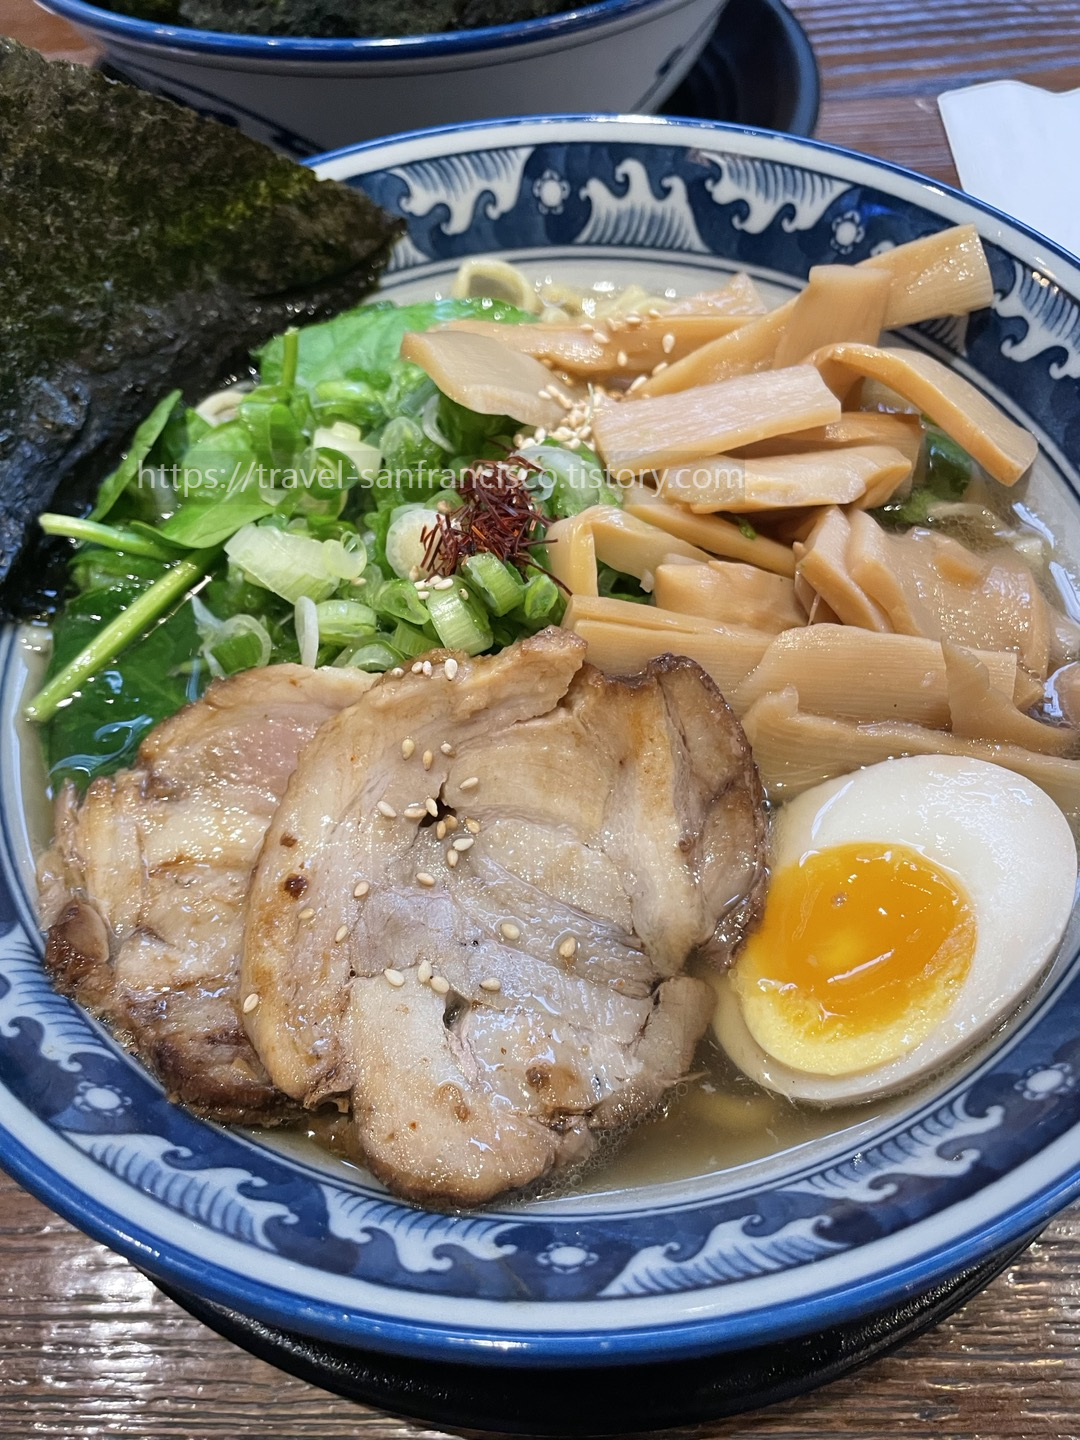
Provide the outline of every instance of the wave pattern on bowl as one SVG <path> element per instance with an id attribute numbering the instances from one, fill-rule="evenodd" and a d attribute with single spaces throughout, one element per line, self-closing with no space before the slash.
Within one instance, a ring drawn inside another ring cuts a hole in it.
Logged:
<path id="1" fill-rule="evenodd" d="M 164 1278 L 254 1316 L 326 1338 L 402 1350 L 540 1364 L 582 1357 L 587 1338 L 604 1337 L 608 1361 L 757 1343 L 885 1303 L 904 1287 L 923 1286 L 1033 1229 L 1076 1190 L 1075 1156 L 1080 1150 L 1080 972 L 1076 917 L 1055 972 L 1028 1014 L 968 1073 L 872 1133 L 836 1136 L 794 1153 L 786 1164 L 746 1168 L 684 1186 L 540 1204 L 469 1216 L 425 1213 L 391 1201 L 376 1185 L 207 1125 L 168 1103 L 144 1071 L 75 1007 L 52 992 L 41 971 L 17 816 L 16 750 L 4 751 L 0 969 L 0 1081 L 9 1093 L 3 1111 L 5 1161 L 36 1193 Z M 400 140 L 327 159 L 322 172 L 353 180 L 409 223 L 394 260 L 393 282 L 448 276 L 462 256 L 496 250 L 543 257 L 550 269 L 577 256 L 655 266 L 669 256 L 799 280 L 812 264 L 864 256 L 968 217 L 982 221 L 999 300 L 964 327 L 936 322 L 911 338 L 955 360 L 1038 429 L 1060 504 L 1080 505 L 1075 478 L 1054 460 L 1080 451 L 1080 313 L 1068 260 L 957 197 L 939 197 L 902 173 L 809 145 L 695 125 L 566 121 L 521 123 Z M 2 649 L 9 717 L 17 704 L 17 642 L 9 635 Z"/>

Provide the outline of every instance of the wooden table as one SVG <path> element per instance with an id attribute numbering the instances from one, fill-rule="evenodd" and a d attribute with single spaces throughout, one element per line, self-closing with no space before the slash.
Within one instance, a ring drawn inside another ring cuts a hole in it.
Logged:
<path id="1" fill-rule="evenodd" d="M 300 1440 L 364 1435 L 375 1440 L 440 1434 L 350 1404 L 281 1374 L 221 1340 L 181 1312 L 125 1261 L 84 1237 L 0 1176 L 0 1440 L 42 1435 L 71 1440 L 108 1436 Z M 866 1440 L 1051 1440 L 1080 1436 L 1080 1208 L 1057 1219 L 1035 1246 L 958 1315 L 902 1351 L 817 1395 L 703 1430 L 699 1436 L 807 1440 L 843 1434 Z M 1017 76 L 1058 91 L 1080 86 L 1080 0 L 880 0 L 871 6 L 851 0 L 796 0 L 794 7 L 815 43 L 825 82 L 819 136 L 956 181 L 934 99 L 941 90 L 980 79 Z M 25 0 L 0 0 L 0 32 L 74 60 L 94 57 L 78 35 Z"/>

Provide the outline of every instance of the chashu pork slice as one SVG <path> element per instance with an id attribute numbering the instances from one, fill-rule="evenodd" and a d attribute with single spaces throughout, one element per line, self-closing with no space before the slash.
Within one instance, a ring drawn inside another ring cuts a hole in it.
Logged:
<path id="1" fill-rule="evenodd" d="M 39 865 L 42 920 L 47 932 L 46 963 L 58 987 L 109 1023 L 158 1075 L 171 1095 L 218 1120 L 256 1123 L 277 1121 L 296 1108 L 273 1087 L 242 1029 L 237 999 L 244 901 L 267 827 L 295 767 L 301 748 L 328 717 L 359 700 L 374 680 L 361 672 L 282 665 L 249 672 L 211 685 L 204 697 L 155 729 L 142 744 L 134 767 L 94 782 L 81 802 L 71 786 L 58 797 L 55 845 Z"/>
<path id="2" fill-rule="evenodd" d="M 621 1128 L 653 1110 L 687 1069 L 713 1008 L 709 988 L 679 973 L 692 952 L 726 956 L 757 912 L 763 881 L 763 816 L 759 784 L 743 734 L 712 682 L 694 662 L 666 656 L 639 677 L 613 681 L 584 663 L 585 645 L 566 631 L 549 630 L 489 658 L 435 660 L 431 673 L 385 678 L 357 705 L 328 722 L 305 752 L 266 837 L 249 898 L 242 981 L 248 1031 L 273 1081 L 309 1108 L 332 1099 L 350 1111 L 355 1151 L 395 1192 L 422 1202 L 477 1205 L 587 1159 L 602 1132 Z"/>

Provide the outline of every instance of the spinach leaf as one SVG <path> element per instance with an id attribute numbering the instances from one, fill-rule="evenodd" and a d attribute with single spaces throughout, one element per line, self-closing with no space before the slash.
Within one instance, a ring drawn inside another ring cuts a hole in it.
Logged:
<path id="1" fill-rule="evenodd" d="M 299 337 L 298 383 L 310 387 L 332 381 L 365 381 L 385 389 L 389 384 L 404 335 L 457 319 L 470 318 L 516 323 L 530 319 L 526 313 L 504 302 L 486 299 L 445 300 L 398 306 L 386 301 L 356 307 L 327 322 L 303 327 Z M 284 347 L 282 337 L 277 337 L 256 353 L 263 384 L 277 384 L 282 377 Z"/>
<path id="2" fill-rule="evenodd" d="M 46 727 L 46 749 L 52 782 L 56 787 L 70 779 L 82 788 L 98 775 L 109 774 L 132 762 L 144 734 L 200 694 L 209 677 L 204 668 L 192 663 L 201 649 L 191 606 L 185 603 L 83 686 L 78 701 L 61 709 Z M 70 600 L 55 626 L 50 676 L 58 674 L 106 624 L 123 611 L 147 586 L 146 582 L 131 581 L 89 591 Z"/>
<path id="3" fill-rule="evenodd" d="M 181 390 L 173 390 L 161 400 L 148 417 L 139 425 L 133 437 L 130 449 L 118 468 L 102 482 L 95 505 L 88 518 L 98 522 L 107 515 L 132 482 L 136 480 L 145 461 L 164 430 L 181 397 Z"/>
<path id="4" fill-rule="evenodd" d="M 246 426 L 238 420 L 215 427 L 189 450 L 178 470 L 178 492 L 181 497 L 180 507 L 159 529 L 160 537 L 194 550 L 222 543 L 245 524 L 274 512 L 260 483 L 264 476 Z"/>
<path id="5" fill-rule="evenodd" d="M 926 525 L 934 505 L 941 502 L 954 502 L 962 499 L 972 479 L 974 467 L 971 457 L 954 441 L 937 427 L 927 426 L 922 459 L 921 474 L 907 498 L 899 504 L 886 506 L 878 517 L 895 526 Z"/>

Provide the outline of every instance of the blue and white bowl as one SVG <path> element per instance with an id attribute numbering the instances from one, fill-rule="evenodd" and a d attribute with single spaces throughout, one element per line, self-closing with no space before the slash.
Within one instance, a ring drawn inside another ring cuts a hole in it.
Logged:
<path id="1" fill-rule="evenodd" d="M 599 0 L 547 18 L 462 32 L 400 38 L 322 40 L 230 35 L 140 21 L 80 0 L 38 0 L 103 46 L 110 69 L 146 90 L 172 98 L 299 158 L 396 131 L 528 113 L 577 110 L 652 113 L 692 68 L 714 28 L 727 0 Z"/>
<path id="2" fill-rule="evenodd" d="M 359 1172 L 280 1140 L 212 1127 L 168 1102 L 143 1068 L 45 980 L 34 913 L 29 836 L 36 822 L 19 789 L 24 767 L 13 722 L 24 668 L 16 636 L 3 642 L 4 700 L 0 862 L 0 1160 L 26 1186 L 68 1218 L 169 1285 L 287 1330 L 369 1350 L 495 1365 L 601 1365 L 706 1354 L 772 1342 L 892 1307 L 1032 1233 L 1080 1191 L 1080 923 L 1075 917 L 1054 966 L 1033 1001 L 959 1072 L 832 1135 L 720 1173 L 455 1215 L 428 1213 L 394 1201 Z M 799 287 L 814 263 L 857 259 L 956 222 L 974 221 L 984 237 L 997 292 L 993 307 L 969 320 L 921 326 L 906 338 L 951 362 L 1039 436 L 1042 450 L 1028 503 L 1053 526 L 1068 556 L 1080 558 L 1080 263 L 1019 225 L 967 198 L 887 165 L 813 143 L 701 123 L 606 117 L 520 120 L 398 137 L 324 158 L 319 172 L 358 185 L 408 222 L 384 288 L 397 299 L 444 291 L 463 257 L 494 251 L 538 273 L 688 290 L 739 267 L 779 292 Z"/>

